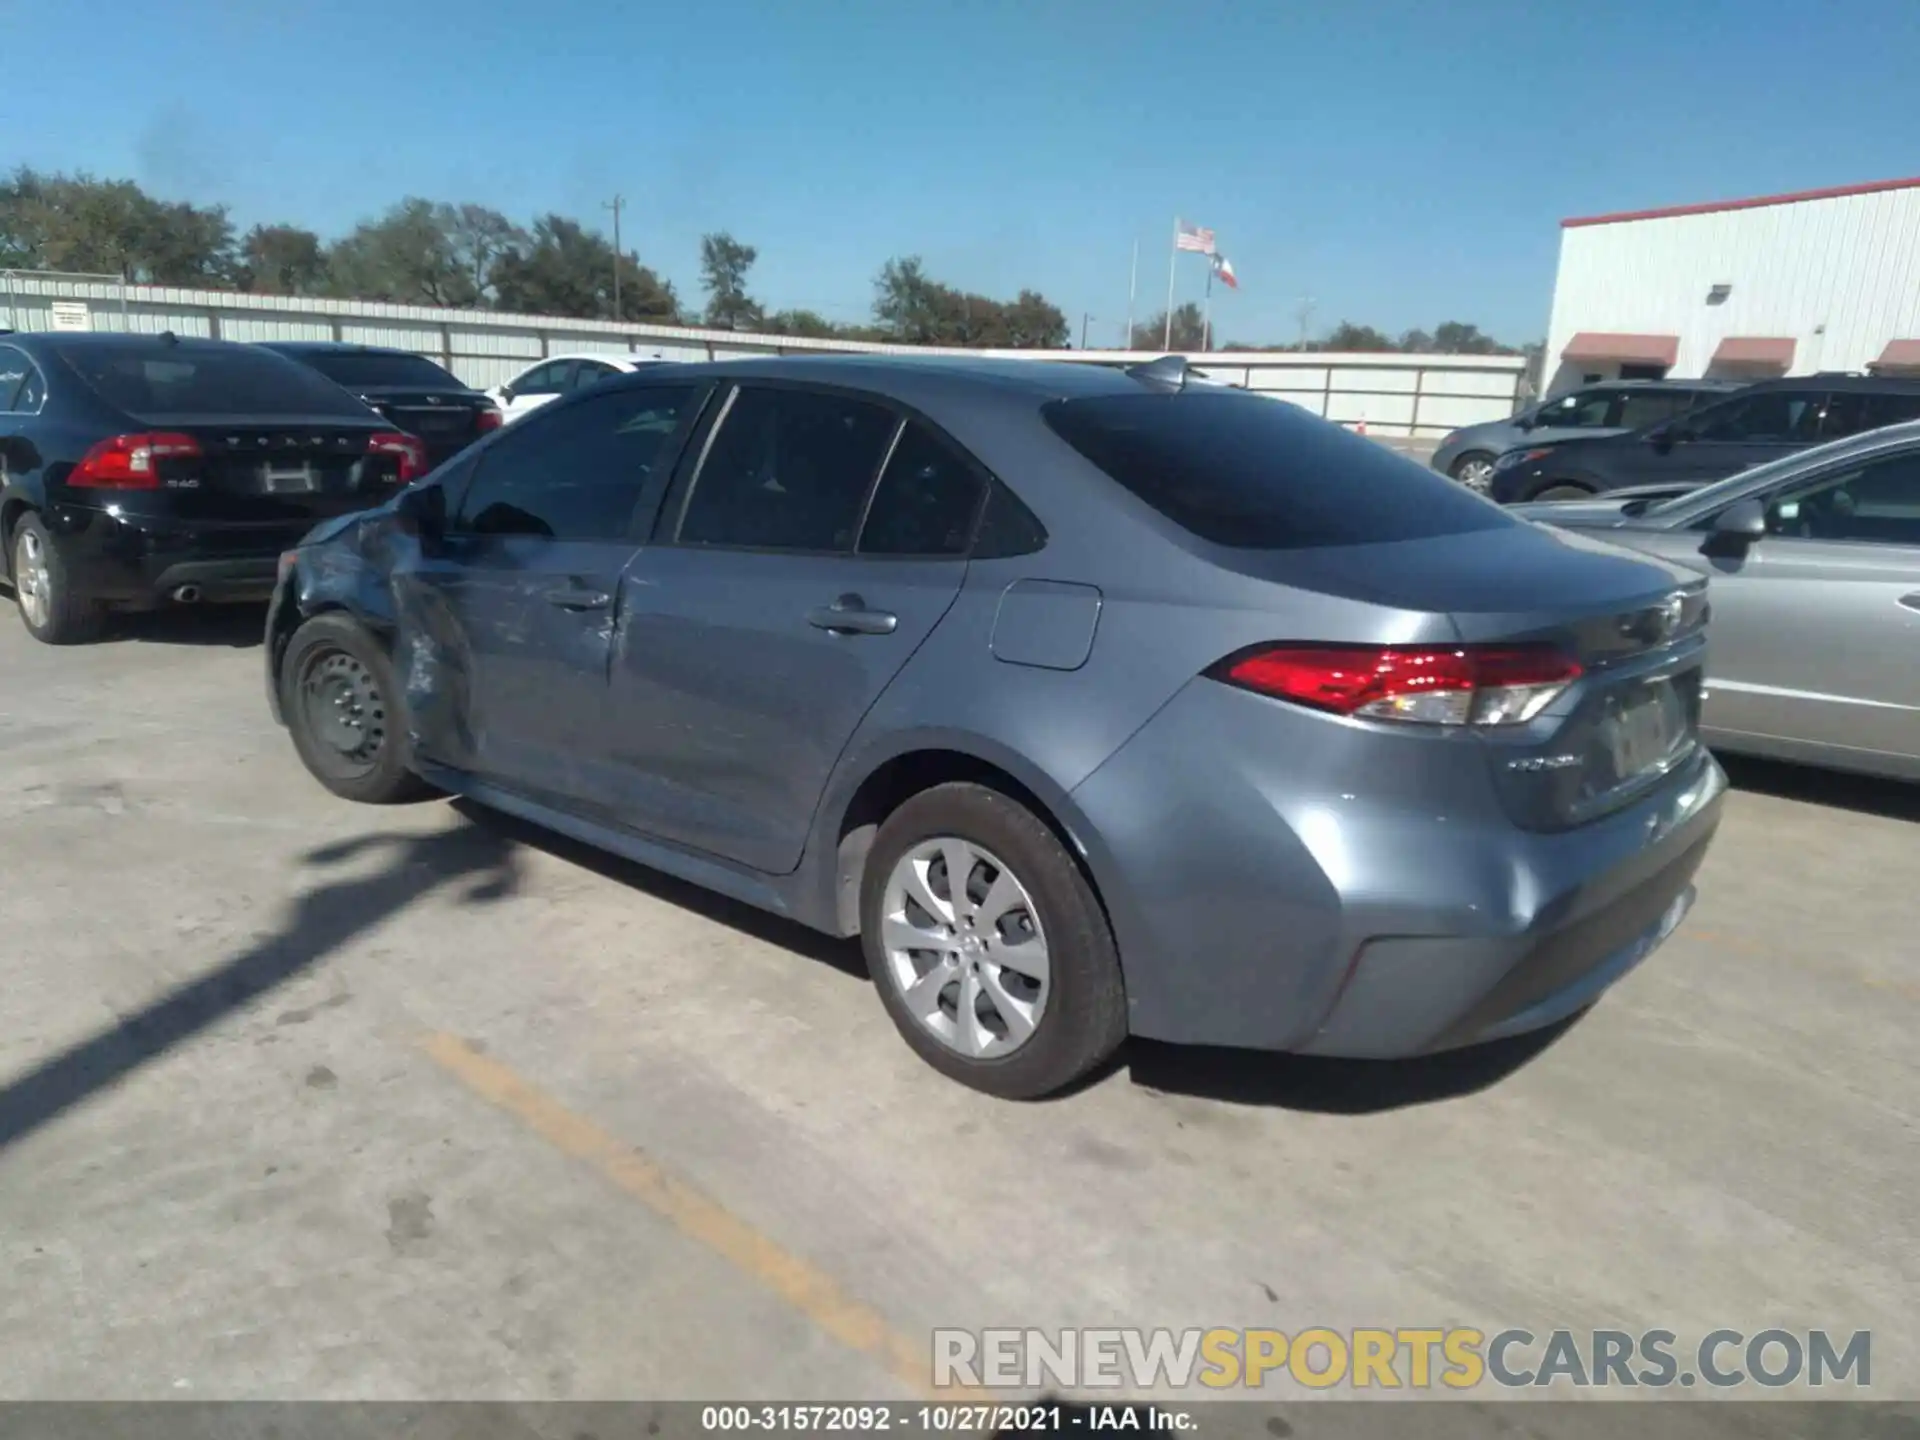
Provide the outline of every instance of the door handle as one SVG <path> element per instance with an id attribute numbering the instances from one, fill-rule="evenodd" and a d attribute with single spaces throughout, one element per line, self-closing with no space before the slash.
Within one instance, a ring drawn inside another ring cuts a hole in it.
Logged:
<path id="1" fill-rule="evenodd" d="M 1920 592 L 1914 592 L 1898 598 L 1897 604 L 1912 610 L 1920 611 Z"/>
<path id="2" fill-rule="evenodd" d="M 561 585 L 545 592 L 545 597 L 549 603 L 563 609 L 578 611 L 604 610 L 611 606 L 613 597 L 610 593 L 575 585 Z"/>
<path id="3" fill-rule="evenodd" d="M 810 625 L 837 634 L 884 635 L 893 633 L 898 623 L 898 617 L 892 613 L 867 608 L 863 598 L 857 594 L 841 595 L 831 606 L 817 607 L 809 611 L 806 618 Z"/>

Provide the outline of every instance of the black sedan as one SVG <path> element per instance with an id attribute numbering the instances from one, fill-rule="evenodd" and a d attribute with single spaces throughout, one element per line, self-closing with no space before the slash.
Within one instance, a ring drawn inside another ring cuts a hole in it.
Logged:
<path id="1" fill-rule="evenodd" d="M 465 384 L 447 370 L 416 352 L 341 342 L 260 342 L 263 347 L 301 362 L 342 386 L 393 423 L 394 428 L 419 437 L 426 446 L 429 465 L 436 466 L 504 422 L 500 408 L 488 395 Z"/>
<path id="2" fill-rule="evenodd" d="M 265 600 L 273 589 L 279 555 L 322 519 L 377 505 L 428 467 L 423 446 L 333 383 L 290 359 L 259 347 L 174 336 L 52 333 L 0 335 L 0 575 L 10 582 L 28 632 L 51 644 L 93 639 L 110 611 L 149 609 L 171 602 Z"/>

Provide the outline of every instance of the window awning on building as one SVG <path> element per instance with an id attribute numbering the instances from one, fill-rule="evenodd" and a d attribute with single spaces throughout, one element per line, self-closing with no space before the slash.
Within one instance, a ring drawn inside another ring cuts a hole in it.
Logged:
<path id="1" fill-rule="evenodd" d="M 1563 350 L 1562 359 L 1572 361 L 1604 361 L 1665 366 L 1670 367 L 1677 361 L 1679 338 L 1673 335 L 1614 333 L 1610 332 L 1577 332 Z"/>
<path id="2" fill-rule="evenodd" d="M 1878 358 L 1873 362 L 1872 369 L 1920 369 L 1920 339 L 1910 338 L 1897 338 L 1889 341 Z"/>
<path id="3" fill-rule="evenodd" d="M 1722 339 L 1712 358 L 1712 365 L 1728 365 L 1776 367 L 1783 371 L 1791 367 L 1796 349 L 1796 340 L 1788 337 L 1729 336 Z"/>

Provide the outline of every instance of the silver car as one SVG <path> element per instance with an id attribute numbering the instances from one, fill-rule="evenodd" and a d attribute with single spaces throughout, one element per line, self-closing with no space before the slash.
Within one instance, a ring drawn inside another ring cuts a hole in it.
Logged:
<path id="1" fill-rule="evenodd" d="M 1920 422 L 1909 422 L 1810 449 L 1704 488 L 1640 487 L 1585 501 L 1513 506 L 1508 513 L 1606 539 L 1708 574 L 1712 619 L 1703 736 L 1718 749 L 1909 780 L 1920 780 L 1920 471 Z"/>
<path id="2" fill-rule="evenodd" d="M 1486 490 L 1494 461 L 1500 454 L 1523 445 L 1546 445 L 1569 439 L 1609 435 L 1648 427 L 1741 387 L 1735 382 L 1704 380 L 1684 381 L 1616 381 L 1593 384 L 1537 402 L 1506 419 L 1465 427 L 1445 437 L 1431 459 L 1432 467 L 1480 492 Z"/>

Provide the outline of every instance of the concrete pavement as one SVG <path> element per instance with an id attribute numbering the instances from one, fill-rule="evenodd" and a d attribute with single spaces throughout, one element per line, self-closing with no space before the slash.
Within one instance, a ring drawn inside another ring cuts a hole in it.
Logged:
<path id="1" fill-rule="evenodd" d="M 851 949 L 465 807 L 362 810 L 310 782 L 266 714 L 253 615 L 145 621 L 97 648 L 51 651 L 0 615 L 0 994 L 0 1266 L 0 1398 L 909 1398 L 936 1325 L 1641 1328 L 1873 1330 L 1874 1393 L 1920 1397 L 1920 1150 L 1916 1150 L 1920 798 L 1898 788 L 1744 768 L 1694 914 L 1674 942 L 1557 1042 L 1396 1067 L 1140 1047 L 1105 1081 L 1053 1104 L 1005 1106 L 949 1084 L 919 1063 L 893 1033 Z"/>

